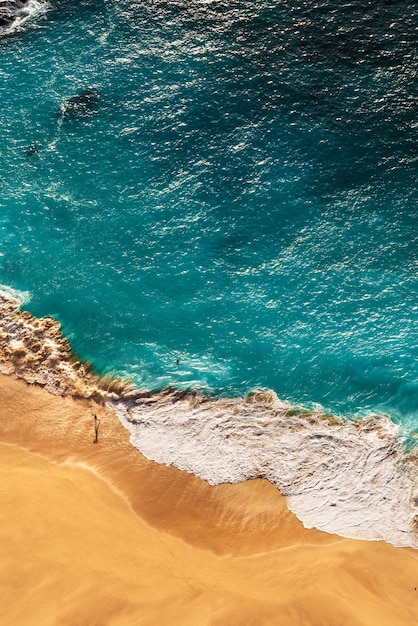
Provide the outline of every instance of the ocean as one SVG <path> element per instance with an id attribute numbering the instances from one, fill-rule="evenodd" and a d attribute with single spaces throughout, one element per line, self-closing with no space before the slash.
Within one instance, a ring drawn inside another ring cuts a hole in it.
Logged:
<path id="1" fill-rule="evenodd" d="M 417 53 L 418 15 L 411 0 L 283 1 L 76 1 L 53 0 L 46 6 L 34 2 L 34 15 L 23 23 L 8 25 L 0 41 L 0 284 L 20 297 L 23 309 L 38 317 L 51 316 L 58 320 L 74 351 L 102 374 L 127 378 L 140 390 L 164 391 L 167 387 L 202 393 L 218 404 L 262 389 L 290 405 L 352 419 L 384 414 L 408 446 L 413 446 L 418 424 L 418 358 Z M 164 453 L 161 461 L 183 466 Z M 211 480 L 207 468 L 200 475 Z"/>

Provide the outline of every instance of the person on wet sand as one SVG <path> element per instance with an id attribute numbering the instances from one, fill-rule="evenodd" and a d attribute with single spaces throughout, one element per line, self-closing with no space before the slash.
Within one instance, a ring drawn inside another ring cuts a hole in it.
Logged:
<path id="1" fill-rule="evenodd" d="M 98 443 L 98 434 L 101 420 L 97 418 L 98 417 L 94 414 L 93 413 L 94 417 L 95 437 L 95 441 L 94 439 L 93 443 L 96 444 Z"/>

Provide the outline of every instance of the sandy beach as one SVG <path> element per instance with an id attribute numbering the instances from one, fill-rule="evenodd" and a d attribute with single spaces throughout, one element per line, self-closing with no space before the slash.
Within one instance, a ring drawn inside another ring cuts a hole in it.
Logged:
<path id="1" fill-rule="evenodd" d="M 306 530 L 286 506 L 286 500 L 265 480 L 213 487 L 187 473 L 146 460 L 129 442 L 129 434 L 110 410 L 91 401 L 58 397 L 12 376 L 1 376 L 0 495 L 0 579 L 1 625 L 84 626 L 166 625 L 179 626 L 349 625 L 392 626 L 418 623 L 418 552 L 408 548 L 395 548 L 385 543 L 348 540 L 314 530 Z M 94 445 L 94 413 L 100 418 L 99 443 Z"/>

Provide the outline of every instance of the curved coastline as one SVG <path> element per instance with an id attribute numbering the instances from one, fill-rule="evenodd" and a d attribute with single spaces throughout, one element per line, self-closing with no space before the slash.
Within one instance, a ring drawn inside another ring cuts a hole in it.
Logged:
<path id="1" fill-rule="evenodd" d="M 275 625 L 287 626 L 338 623 L 354 626 L 412 626 L 418 619 L 418 552 L 410 548 L 396 548 L 383 542 L 355 541 L 305 528 L 288 509 L 285 498 L 265 479 L 213 487 L 186 472 L 149 461 L 129 443 L 129 434 L 110 409 L 91 400 L 59 396 L 15 377 L 0 375 L 0 498 L 2 514 L 0 521 L 0 598 L 4 620 L 15 626 L 87 623 L 93 626 L 124 626 L 135 623 L 153 626 L 158 623 L 186 626 Z M 93 445 L 93 410 L 101 420 L 99 445 Z"/>
<path id="2" fill-rule="evenodd" d="M 372 540 L 383 540 L 396 546 L 418 547 L 416 528 L 417 504 L 417 474 L 414 458 L 405 452 L 397 426 L 385 417 L 373 417 L 350 421 L 316 412 L 303 411 L 280 401 L 272 391 L 259 391 L 245 398 L 227 399 L 211 399 L 201 394 L 171 390 L 155 393 L 132 389 L 128 383 L 100 378 L 73 356 L 68 341 L 62 337 L 59 323 L 51 318 L 38 319 L 20 309 L 20 301 L 4 292 L 0 297 L 0 371 L 42 386 L 51 394 L 93 400 L 112 409 L 131 435 L 131 443 L 148 458 L 161 464 L 186 470 L 213 485 L 242 482 L 254 478 L 264 478 L 274 484 L 287 499 L 288 505 L 307 528 L 315 528 L 345 537 Z"/>

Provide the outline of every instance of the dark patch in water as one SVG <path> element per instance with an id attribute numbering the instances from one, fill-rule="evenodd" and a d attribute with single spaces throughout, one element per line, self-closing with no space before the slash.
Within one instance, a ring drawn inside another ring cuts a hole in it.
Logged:
<path id="1" fill-rule="evenodd" d="M 27 148 L 24 153 L 25 157 L 32 157 L 37 156 L 39 155 L 40 147 L 36 142 L 32 142 Z"/>
<path id="2" fill-rule="evenodd" d="M 94 87 L 90 87 L 82 90 L 73 96 L 65 100 L 60 106 L 60 114 L 65 118 L 77 118 L 91 115 L 97 112 L 99 100 L 100 100 L 100 93 L 98 89 Z"/>

